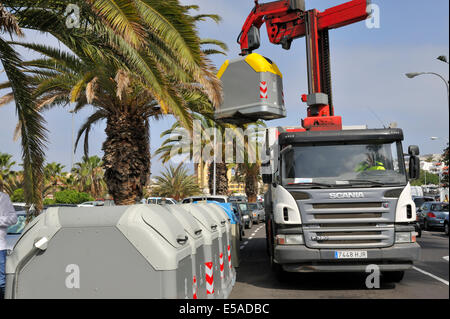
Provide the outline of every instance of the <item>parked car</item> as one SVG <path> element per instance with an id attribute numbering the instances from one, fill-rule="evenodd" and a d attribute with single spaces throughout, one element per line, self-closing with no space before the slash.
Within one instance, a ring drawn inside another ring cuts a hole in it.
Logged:
<path id="1" fill-rule="evenodd" d="M 449 214 L 447 214 L 446 218 L 445 216 L 444 225 L 444 230 L 446 235 L 449 236 Z"/>
<path id="2" fill-rule="evenodd" d="M 232 203 L 234 207 L 238 207 L 239 210 L 242 217 L 244 227 L 247 229 L 251 229 L 253 225 L 253 218 L 252 218 L 250 209 L 247 202 L 238 202 L 236 203 Z"/>
<path id="3" fill-rule="evenodd" d="M 249 210 L 251 213 L 252 219 L 254 224 L 258 224 L 263 221 L 265 220 L 265 216 L 264 207 L 258 202 L 256 203 L 249 203 L 248 206 Z"/>
<path id="4" fill-rule="evenodd" d="M 242 237 L 245 236 L 245 223 L 243 214 L 240 208 L 237 203 L 231 203 L 233 211 L 235 215 L 239 222 L 240 238 L 241 241 L 242 239 Z"/>
<path id="5" fill-rule="evenodd" d="M 91 207 L 104 206 L 104 202 L 102 201 L 87 201 L 89 202 L 84 202 L 78 205 L 78 207 Z"/>
<path id="6" fill-rule="evenodd" d="M 412 198 L 416 206 L 416 212 L 417 212 L 419 208 L 423 205 L 423 203 L 427 202 L 431 202 L 435 201 L 433 197 L 425 196 L 412 196 Z"/>
<path id="7" fill-rule="evenodd" d="M 445 220 L 449 213 L 449 204 L 441 202 L 425 202 L 420 208 L 418 212 L 419 220 L 420 226 L 421 224 L 422 229 L 426 230 L 430 230 L 433 228 L 437 228 L 444 229 L 444 224 Z"/>
<path id="8" fill-rule="evenodd" d="M 13 205 L 16 210 L 17 218 L 18 219 L 16 224 L 11 226 L 7 228 L 6 243 L 7 247 L 6 248 L 8 254 L 10 254 L 13 249 L 13 248 L 20 237 L 26 225 L 26 211 L 24 210 L 18 210 L 16 209 L 21 207 Z"/>
<path id="9" fill-rule="evenodd" d="M 226 203 L 230 202 L 228 196 L 220 195 L 203 195 L 199 196 L 194 196 L 185 198 L 182 202 L 183 204 L 188 203 L 190 203 L 202 201 L 215 201 L 221 203 Z"/>
<path id="10" fill-rule="evenodd" d="M 230 196 L 229 198 L 229 202 L 246 202 L 247 200 L 248 199 L 244 196 Z"/>
<path id="11" fill-rule="evenodd" d="M 162 204 L 166 204 L 170 205 L 174 204 L 178 204 L 178 203 L 175 199 L 171 198 L 157 197 L 151 197 L 147 198 L 147 204 L 158 204 L 158 205 Z"/>

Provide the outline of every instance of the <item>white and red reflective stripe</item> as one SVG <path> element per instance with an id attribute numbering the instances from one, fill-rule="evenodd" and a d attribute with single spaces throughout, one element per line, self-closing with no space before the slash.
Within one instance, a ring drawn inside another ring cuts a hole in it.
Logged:
<path id="1" fill-rule="evenodd" d="M 206 285 L 206 289 L 207 295 L 211 294 L 212 296 L 214 293 L 214 287 L 213 268 L 213 264 L 212 262 L 208 262 L 206 263 L 205 264 L 205 273 Z"/>
<path id="2" fill-rule="evenodd" d="M 268 89 L 267 82 L 265 81 L 261 81 L 260 86 L 260 98 L 263 99 L 268 99 Z"/>
<path id="3" fill-rule="evenodd" d="M 229 244 L 227 249 L 228 255 L 228 260 L 230 270 L 232 268 L 231 257 L 231 249 Z"/>
<path id="4" fill-rule="evenodd" d="M 197 294 L 197 283 L 196 276 L 194 276 L 193 279 L 193 299 L 198 299 Z"/>
<path id="5" fill-rule="evenodd" d="M 220 267 L 221 279 L 225 278 L 224 277 L 224 262 L 223 253 L 221 253 L 219 257 L 220 259 Z"/>

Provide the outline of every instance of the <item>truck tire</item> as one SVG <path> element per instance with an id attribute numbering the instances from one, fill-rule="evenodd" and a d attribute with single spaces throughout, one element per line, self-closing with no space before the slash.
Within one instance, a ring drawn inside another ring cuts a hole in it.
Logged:
<path id="1" fill-rule="evenodd" d="M 387 282 L 392 282 L 397 283 L 401 282 L 404 276 L 405 271 L 394 271 L 390 272 L 384 272 L 382 275 L 383 280 Z"/>

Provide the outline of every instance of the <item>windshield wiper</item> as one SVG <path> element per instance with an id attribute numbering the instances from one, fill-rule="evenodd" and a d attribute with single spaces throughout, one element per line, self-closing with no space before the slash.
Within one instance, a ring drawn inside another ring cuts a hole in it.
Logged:
<path id="1" fill-rule="evenodd" d="M 384 186 L 387 184 L 385 183 L 369 180 L 356 179 L 354 180 L 347 180 L 350 184 L 348 185 L 352 185 L 352 183 L 359 183 L 359 182 L 363 184 L 368 183 L 374 185 L 380 186 Z"/>
<path id="2" fill-rule="evenodd" d="M 310 182 L 306 183 L 290 183 L 285 186 L 317 186 L 328 187 L 333 187 L 334 185 L 322 183 L 313 182 Z"/>

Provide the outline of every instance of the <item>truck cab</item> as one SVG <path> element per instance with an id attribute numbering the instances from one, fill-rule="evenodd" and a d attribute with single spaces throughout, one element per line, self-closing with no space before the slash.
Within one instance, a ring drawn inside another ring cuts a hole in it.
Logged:
<path id="1" fill-rule="evenodd" d="M 405 162 L 402 144 L 403 134 L 401 129 L 355 129 L 336 131 L 306 131 L 300 128 L 272 128 L 267 130 L 265 152 L 266 158 L 263 162 L 263 181 L 269 185 L 265 198 L 267 248 L 273 268 L 278 272 L 365 272 L 368 265 L 376 264 L 382 273 L 396 281 L 400 281 L 405 270 L 410 268 L 419 257 L 420 247 L 417 243 L 414 225 L 416 218 L 416 208 L 411 196 L 410 178 L 417 178 L 420 170 L 417 147 L 410 147 L 408 171 Z"/>

